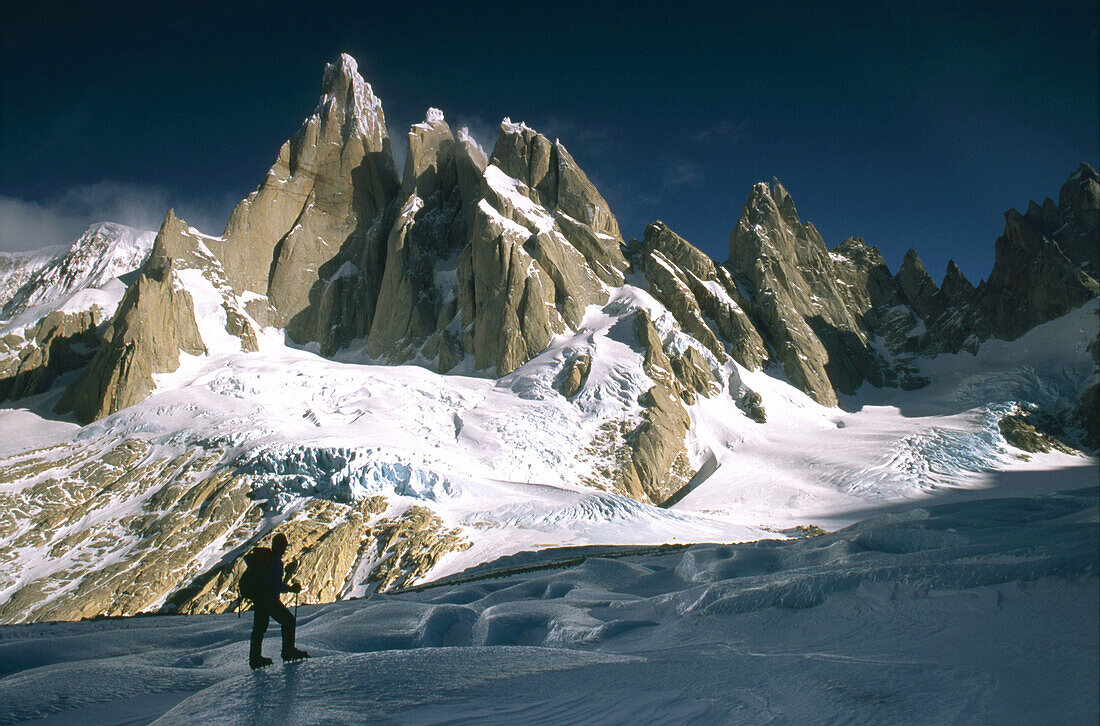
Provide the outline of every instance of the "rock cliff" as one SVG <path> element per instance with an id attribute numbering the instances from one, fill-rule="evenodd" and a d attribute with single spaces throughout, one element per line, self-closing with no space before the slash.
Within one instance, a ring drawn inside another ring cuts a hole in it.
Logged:
<path id="1" fill-rule="evenodd" d="M 58 412 L 72 411 L 80 422 L 90 422 L 143 400 L 155 387 L 153 375 L 176 370 L 181 352 L 202 356 L 208 351 L 197 328 L 193 299 L 176 278 L 176 271 L 191 252 L 194 244 L 186 225 L 169 210 L 139 277 L 128 289 L 95 355 L 77 379 L 69 386 L 57 407 Z"/>
<path id="2" fill-rule="evenodd" d="M 369 333 L 384 272 L 389 214 L 399 186 L 381 103 L 359 74 L 354 59 L 345 54 L 325 69 L 320 102 L 295 136 L 281 147 L 276 161 L 259 187 L 234 209 L 221 240 L 212 240 L 208 246 L 224 267 L 228 281 L 235 290 L 259 296 L 249 302 L 248 311 L 259 323 L 285 329 L 291 340 L 300 343 L 318 342 L 325 354 Z"/>

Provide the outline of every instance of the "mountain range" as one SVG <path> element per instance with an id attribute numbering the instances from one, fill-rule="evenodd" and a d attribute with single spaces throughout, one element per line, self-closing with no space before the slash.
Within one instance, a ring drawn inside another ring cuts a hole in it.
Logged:
<path id="1" fill-rule="evenodd" d="M 405 169 L 397 171 L 381 103 L 347 54 L 325 68 L 319 102 L 252 193 L 235 207 L 221 236 L 204 235 L 169 210 L 156 233 L 102 222 L 55 256 L 0 256 L 0 398 L 11 399 L 1 421 L 9 440 L 0 450 L 0 622 L 24 622 L 160 611 L 213 613 L 233 607 L 243 551 L 279 532 L 287 534 L 306 602 L 323 602 L 406 586 L 522 550 L 565 544 L 740 540 L 799 535 L 872 503 L 973 486 L 978 476 L 1034 458 L 1064 467 L 1099 447 L 1100 176 L 1086 163 L 1073 172 L 1054 199 L 1007 212 L 990 276 L 974 286 L 952 262 L 938 286 L 912 248 L 894 273 L 877 248 L 854 236 L 830 248 L 778 180 L 753 185 L 730 235 L 727 261 L 716 262 L 659 220 L 625 240 L 610 207 L 561 141 L 505 118 L 489 152 L 433 108 L 409 130 Z"/>

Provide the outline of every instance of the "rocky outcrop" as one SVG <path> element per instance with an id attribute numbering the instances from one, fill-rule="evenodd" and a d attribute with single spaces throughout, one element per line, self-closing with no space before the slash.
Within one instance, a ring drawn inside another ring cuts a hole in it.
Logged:
<path id="1" fill-rule="evenodd" d="M 294 138 L 285 144 L 263 184 L 234 210 L 223 238 L 204 237 L 169 213 L 138 280 L 129 288 L 107 332 L 99 352 L 61 400 L 59 411 L 73 410 L 81 421 L 93 420 L 142 400 L 153 388 L 152 374 L 176 369 L 180 352 L 200 354 L 208 350 L 197 330 L 194 305 L 186 286 L 172 270 L 199 270 L 221 301 L 224 330 L 240 341 L 239 348 L 248 352 L 259 349 L 253 320 L 283 328 L 293 341 L 318 343 L 326 354 L 369 331 L 383 271 L 388 214 L 398 186 L 380 103 L 359 75 L 350 55 L 327 67 L 321 101 Z"/>
<path id="2" fill-rule="evenodd" d="M 169 600 L 168 609 L 183 614 L 222 612 L 237 606 L 247 608 L 251 603 L 239 601 L 239 582 L 245 568 L 244 555 L 255 546 L 269 546 L 276 533 L 285 535 L 289 545 L 283 559 L 287 564 L 286 579 L 301 584 L 302 590 L 296 599 L 302 604 L 330 602 L 343 598 L 353 586 L 366 586 L 381 592 L 411 585 L 432 569 L 445 554 L 470 548 L 470 544 L 458 529 L 446 527 L 440 518 L 427 507 L 413 505 L 395 516 L 379 517 L 389 507 L 385 497 L 375 496 L 350 504 L 311 499 L 290 519 L 250 541 L 229 561 L 200 575 L 191 585 L 181 589 Z"/>
<path id="3" fill-rule="evenodd" d="M 186 257 L 194 254 L 194 244 L 184 223 L 170 209 L 157 236 L 151 253 L 139 277 L 128 289 L 112 321 L 104 335 L 102 344 L 94 357 L 78 378 L 69 386 L 58 405 L 58 411 L 73 411 L 79 421 L 88 422 L 110 414 L 143 400 L 154 388 L 153 374 L 176 371 L 181 351 L 198 356 L 207 351 L 196 325 L 194 305 L 190 294 L 177 283 L 173 272 Z"/>
<path id="4" fill-rule="evenodd" d="M 694 337 L 722 361 L 729 356 L 745 367 L 754 370 L 761 368 L 768 359 L 768 351 L 762 338 L 746 312 L 749 305 L 740 293 L 728 270 L 718 266 L 709 257 L 677 235 L 662 222 L 658 221 L 647 227 L 643 241 L 632 240 L 628 248 L 633 264 L 645 274 L 651 294 L 671 311 L 683 330 Z"/>
<path id="5" fill-rule="evenodd" d="M 0 400 L 20 398 L 44 392 L 49 389 L 60 375 L 79 369 L 88 363 L 100 343 L 97 309 L 74 313 L 52 311 L 36 324 L 25 331 L 26 338 L 12 333 L 0 339 Z"/>
<path id="6" fill-rule="evenodd" d="M 475 367 L 504 375 L 539 353 L 554 335 L 579 326 L 588 305 L 606 303 L 609 284 L 621 284 L 627 264 L 621 252 L 617 225 L 605 202 L 562 145 L 521 124 L 513 124 L 506 119 L 481 182 L 481 199 L 473 215 L 469 244 L 460 255 L 458 276 L 464 350 L 473 353 Z"/>
<path id="7" fill-rule="evenodd" d="M 386 590 L 414 583 L 437 565 L 443 556 L 471 546 L 460 529 L 449 527 L 427 506 L 414 506 L 392 513 L 386 497 L 374 496 L 346 503 L 315 497 L 302 498 L 271 526 L 271 502 L 257 495 L 252 483 L 224 448 L 193 442 L 173 453 L 136 437 L 104 447 L 105 439 L 68 443 L 0 461 L 0 486 L 21 483 L 20 487 L 4 486 L 0 492 L 0 561 L 0 589 L 8 596 L 0 604 L 0 622 L 38 622 L 155 612 L 198 613 L 223 612 L 238 605 L 238 582 L 243 569 L 243 554 L 280 533 L 288 536 L 287 576 L 303 586 L 300 603 L 330 602 L 347 596 L 353 587 Z M 30 548 L 42 553 L 32 562 L 20 561 L 13 553 Z"/>
<path id="8" fill-rule="evenodd" d="M 1082 163 L 1061 187 L 1057 204 L 1048 197 L 1041 205 L 1031 202 L 1023 217 L 1046 237 L 1056 242 L 1065 255 L 1094 280 L 1100 278 L 1100 176 L 1088 163 Z"/>
<path id="9" fill-rule="evenodd" d="M 904 297 L 916 315 L 929 321 L 938 319 L 946 310 L 945 301 L 938 288 L 926 270 L 915 249 L 908 248 L 895 279 Z"/>
<path id="10" fill-rule="evenodd" d="M 321 100 L 294 138 L 284 144 L 275 163 L 260 186 L 234 209 L 222 238 L 207 244 L 223 265 L 232 288 L 267 298 L 251 302 L 247 312 L 262 323 L 281 327 L 297 343 L 318 342 L 326 354 L 369 332 L 384 271 L 389 210 L 399 185 L 391 153 L 381 103 L 359 74 L 354 60 L 346 54 L 325 69 Z"/>
<path id="11" fill-rule="evenodd" d="M 762 398 L 758 393 L 747 388 L 744 392 L 735 399 L 735 403 L 740 410 L 753 421 L 759 424 L 763 424 L 767 422 L 766 410 L 763 405 Z"/>
<path id="12" fill-rule="evenodd" d="M 771 187 L 763 183 L 755 185 L 730 238 L 728 265 L 750 288 L 761 329 L 789 380 L 824 405 L 837 405 L 836 391 L 851 393 L 866 380 L 881 385 L 887 381 L 887 365 L 874 350 L 871 340 L 873 333 L 863 315 L 873 306 L 866 285 L 847 279 L 871 274 L 840 252 L 830 253 L 813 224 L 800 222 L 790 196 L 776 180 Z"/>
<path id="13" fill-rule="evenodd" d="M 823 404 L 836 405 L 838 393 L 851 393 L 865 381 L 877 386 L 917 387 L 924 384 L 910 361 L 914 356 L 975 350 L 989 336 L 1013 340 L 1034 326 L 1063 315 L 1100 294 L 1100 287 L 1088 271 L 1094 268 L 1098 234 L 1100 183 L 1091 167 L 1083 165 L 1063 187 L 1059 203 L 1032 204 L 1025 215 L 1009 210 L 1004 234 L 997 242 L 993 273 L 977 290 L 951 261 L 941 287 L 937 288 L 914 250 L 908 250 L 897 275 L 891 275 L 879 251 L 855 237 L 828 251 L 813 225 L 801 223 L 789 194 L 779 183 L 755 185 L 730 240 L 730 270 L 744 286 L 746 303 L 743 307 L 791 382 Z M 687 331 L 698 327 L 689 319 L 680 322 Z M 672 309 L 674 303 L 666 298 L 661 300 Z"/>
<path id="14" fill-rule="evenodd" d="M 445 554 L 467 550 L 473 544 L 465 539 L 459 529 L 446 527 L 441 518 L 426 507 L 413 505 L 399 516 L 380 520 L 373 525 L 370 532 L 374 557 L 378 564 L 370 571 L 369 580 L 374 583 L 377 591 L 384 592 L 411 585 L 432 569 Z"/>
<path id="15" fill-rule="evenodd" d="M 911 388 L 922 384 L 911 375 L 906 354 L 917 347 L 920 329 L 918 316 L 907 302 L 906 296 L 889 270 L 879 249 L 866 244 L 861 238 L 855 237 L 846 240 L 835 248 L 830 256 L 836 264 L 834 268 L 845 295 L 845 303 L 866 332 L 869 341 L 876 337 L 881 338 L 890 356 L 889 361 L 868 351 L 858 355 L 867 367 L 864 378 L 876 386 L 898 386 Z"/>
<path id="16" fill-rule="evenodd" d="M 922 342 L 922 350 L 927 354 L 967 352 L 975 353 L 981 341 L 989 337 L 989 327 L 980 308 L 977 289 L 963 274 L 952 259 L 948 263 L 945 275 L 939 290 L 943 311 L 936 319 L 926 321 L 928 332 Z"/>
<path id="17" fill-rule="evenodd" d="M 1077 415 L 1084 433 L 1083 440 L 1085 446 L 1094 451 L 1100 448 L 1100 383 L 1093 383 L 1082 395 L 1077 411 Z M 1098 319 L 1092 328 L 1097 332 L 1092 341 L 1088 344 L 1087 349 L 1095 366 L 1094 371 L 1100 375 L 1100 310 L 1096 310 L 1096 315 Z"/>
<path id="18" fill-rule="evenodd" d="M 1071 454 L 1080 453 L 1062 441 L 1064 433 L 1054 420 L 1046 416 L 1029 411 L 1017 409 L 1016 411 L 1000 418 L 997 424 L 1002 436 L 1011 445 L 1023 451 L 1033 453 L 1044 453 L 1055 451 Z"/>
<path id="19" fill-rule="evenodd" d="M 570 397 L 578 393 L 583 386 L 591 367 L 591 357 L 586 354 L 578 354 L 568 361 L 563 372 L 563 376 L 560 390 L 563 396 Z"/>
<path id="20" fill-rule="evenodd" d="M 288 549 L 283 559 L 286 564 L 285 578 L 303 586 L 297 600 L 303 603 L 330 602 L 341 598 L 345 590 L 345 585 L 359 559 L 370 519 L 387 508 L 385 497 L 374 496 L 349 505 L 317 498 L 307 500 L 293 516 L 276 526 L 263 528 L 262 534 L 249 536 L 224 563 L 199 574 L 193 581 L 175 592 L 167 602 L 166 609 L 183 614 L 222 612 L 235 607 L 248 608 L 251 603 L 240 601 L 239 582 L 245 568 L 244 555 L 256 546 L 270 547 L 273 537 L 280 533 L 288 539 Z"/>
<path id="21" fill-rule="evenodd" d="M 1036 215 L 1026 216 L 1013 209 L 1005 213 L 1006 223 L 1004 233 L 996 242 L 994 266 L 989 278 L 979 287 L 979 304 L 994 336 L 1012 341 L 1036 325 L 1061 316 L 1100 294 L 1100 286 L 1079 263 L 1069 258 L 1057 242 L 1043 234 L 1041 224 L 1036 224 Z"/>
<path id="22" fill-rule="evenodd" d="M 176 456 L 154 456 L 148 443 L 131 438 L 104 452 L 92 446 L 75 450 L 67 459 L 50 461 L 43 473 L 56 472 L 18 491 L 3 495 L 4 508 L 33 518 L 34 524 L 8 543 L 11 548 L 42 547 L 45 563 L 62 563 L 48 574 L 25 581 L 0 608 L 0 622 L 70 620 L 104 615 L 128 615 L 156 608 L 158 604 L 194 574 L 197 559 L 207 547 L 231 537 L 238 528 L 255 527 L 259 513 L 257 504 L 248 498 L 245 482 L 230 470 L 216 470 L 222 451 L 187 452 Z M 121 503 L 136 504 L 127 511 L 115 511 Z M 113 511 L 113 516 L 102 518 L 103 511 Z M 139 540 L 143 546 L 132 547 L 132 540 Z"/>
<path id="23" fill-rule="evenodd" d="M 608 205 L 562 144 L 556 140 L 551 143 L 548 138 L 523 124 L 515 124 L 506 118 L 502 124 L 490 162 L 510 178 L 520 182 L 526 198 L 551 214 L 567 241 L 582 253 L 598 277 L 611 285 L 621 284 L 623 271 L 626 265 L 619 248 L 621 237 L 617 222 Z"/>
<path id="24" fill-rule="evenodd" d="M 661 339 L 645 311 L 637 310 L 634 314 L 634 331 L 644 350 L 643 370 L 655 383 L 638 401 L 642 408 L 641 422 L 624 437 L 629 450 L 629 458 L 616 474 L 616 487 L 636 500 L 660 505 L 676 494 L 691 478 L 684 441 L 690 425 L 690 419 L 680 397 L 681 392 L 690 390 L 693 397 L 696 390 L 684 386 L 675 375 L 673 362 L 665 352 Z M 700 375 L 702 389 L 708 390 L 710 386 L 705 373 L 697 371 Z"/>

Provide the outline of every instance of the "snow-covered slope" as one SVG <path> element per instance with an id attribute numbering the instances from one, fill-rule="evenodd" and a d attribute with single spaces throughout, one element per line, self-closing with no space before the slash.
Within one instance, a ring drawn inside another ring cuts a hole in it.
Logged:
<path id="1" fill-rule="evenodd" d="M 150 252 L 155 236 L 154 232 L 138 230 L 121 224 L 105 222 L 93 225 L 62 254 L 58 254 L 28 277 L 4 304 L 2 318 L 8 321 L 5 330 L 14 330 L 42 317 L 44 309 L 83 310 L 93 304 L 103 308 L 105 318 L 113 314 L 118 300 L 125 285 L 114 282 L 117 278 L 139 268 Z M 99 290 L 98 294 L 86 291 Z"/>
<path id="2" fill-rule="evenodd" d="M 34 273 L 53 260 L 56 256 L 64 251 L 62 247 L 51 247 L 51 248 L 21 252 L 0 252 L 0 310 L 4 307 L 12 297 L 27 281 Z"/>
<path id="3" fill-rule="evenodd" d="M 1095 303 L 1038 328 L 1014 343 L 990 342 L 978 354 L 928 360 L 924 373 L 937 379 L 928 390 L 905 392 L 868 388 L 842 408 L 826 408 L 777 378 L 709 358 L 722 390 L 689 406 L 688 460 L 695 476 L 680 501 L 666 509 L 639 503 L 610 488 L 603 473 L 618 466 L 624 426 L 640 415 L 639 400 L 654 383 L 641 363 L 643 348 L 632 323 L 644 309 L 670 350 L 699 344 L 645 291 L 625 284 L 604 307 L 590 306 L 578 332 L 558 335 L 543 353 L 500 380 L 437 374 L 417 366 L 378 366 L 343 363 L 284 345 L 278 330 L 263 329 L 257 354 L 241 353 L 239 339 L 225 333 L 226 314 L 205 274 L 194 268 L 181 276 L 192 295 L 207 356 L 184 356 L 177 372 L 157 376 L 157 389 L 147 400 L 89 425 L 46 424 L 32 453 L 18 440 L 4 443 L 0 545 L 5 546 L 0 615 L 7 622 L 172 609 L 199 613 L 233 606 L 236 559 L 251 544 L 281 528 L 300 546 L 308 601 L 360 596 L 378 589 L 446 576 L 517 551 L 567 545 L 747 541 L 816 525 L 830 529 L 851 523 L 869 510 L 947 496 L 989 496 L 1022 471 L 1051 471 L 1051 475 L 1027 477 L 1028 487 L 1062 488 L 1062 471 L 1098 472 L 1096 459 L 1058 452 L 1028 455 L 1007 444 L 997 421 L 1017 404 L 1049 406 L 1089 385 L 1093 369 L 1082 335 L 1095 318 Z M 582 351 L 593 361 L 581 390 L 568 398 L 558 392 L 565 365 Z M 740 392 L 746 386 L 759 393 L 768 423 L 757 423 L 738 407 Z M 24 427 L 32 411 L 0 409 L 0 427 Z M 30 403 L 49 406 L 50 395 Z"/>
<path id="4" fill-rule="evenodd" d="M 7 282 L 22 280 L 18 288 L 0 299 L 0 399 L 18 399 L 46 391 L 71 372 L 84 367 L 99 347 L 106 322 L 113 316 L 127 289 L 127 275 L 142 265 L 150 251 L 155 235 L 112 223 L 101 223 L 92 226 L 66 250 L 45 261 L 35 258 L 16 270 Z"/>
<path id="5" fill-rule="evenodd" d="M 298 610 L 298 641 L 314 658 L 249 673 L 246 653 L 251 616 L 164 617 L 0 628 L 0 723 L 47 717 L 50 723 L 350 723 L 450 724 L 577 723 L 629 724 L 892 723 L 1094 723 L 1100 715 L 1097 650 L 1100 618 L 1098 491 L 1086 470 L 1083 489 L 1032 497 L 998 498 L 880 514 L 833 534 L 795 540 L 640 551 L 611 548 L 549 552 L 507 560 L 437 587 Z M 277 633 L 268 632 L 267 651 L 277 648 Z"/>

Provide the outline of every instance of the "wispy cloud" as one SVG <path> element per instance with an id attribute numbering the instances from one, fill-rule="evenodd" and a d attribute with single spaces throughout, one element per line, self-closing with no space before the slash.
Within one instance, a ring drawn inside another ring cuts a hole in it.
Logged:
<path id="1" fill-rule="evenodd" d="M 570 119 L 551 117 L 544 122 L 538 130 L 549 138 L 559 140 L 576 157 L 579 153 L 584 156 L 590 158 L 606 153 L 611 150 L 614 139 L 613 131 L 610 127 L 598 125 L 579 123 Z"/>
<path id="2" fill-rule="evenodd" d="M 402 126 L 396 123 L 387 124 L 387 134 L 389 138 L 396 169 L 399 176 L 403 176 L 408 149 L 408 126 Z"/>
<path id="3" fill-rule="evenodd" d="M 117 222 L 141 229 L 154 230 L 158 228 L 168 208 L 173 206 L 177 215 L 193 226 L 207 233 L 220 234 L 237 199 L 234 194 L 215 199 L 182 199 L 167 188 L 141 186 L 104 181 L 92 184 L 76 186 L 48 199 L 37 201 L 0 196 L 0 250 L 9 251 L 29 250 L 69 243 L 94 223 L 105 221 Z"/>
<path id="4" fill-rule="evenodd" d="M 739 141 L 744 138 L 749 125 L 747 120 L 734 121 L 725 119 L 697 132 L 694 138 L 696 142 L 702 143 L 720 139 L 727 144 Z"/>
<path id="5" fill-rule="evenodd" d="M 479 116 L 458 116 L 451 125 L 456 131 L 461 128 L 466 128 L 469 134 L 482 148 L 487 156 L 491 155 L 499 134 L 500 122 L 489 120 Z"/>
<path id="6" fill-rule="evenodd" d="M 701 179 L 703 175 L 703 170 L 698 164 L 684 159 L 666 159 L 663 164 L 663 172 L 661 176 L 661 186 L 664 190 L 668 190 L 693 184 Z"/>

